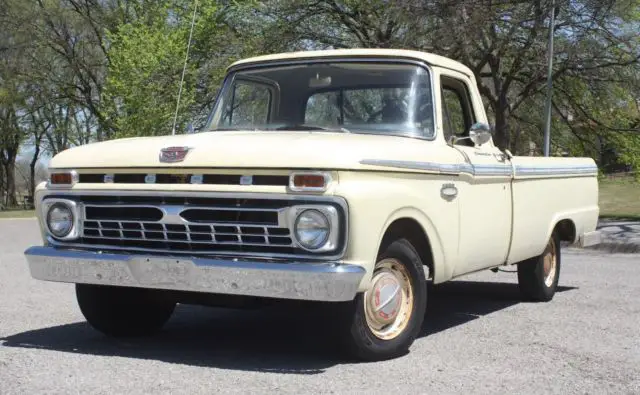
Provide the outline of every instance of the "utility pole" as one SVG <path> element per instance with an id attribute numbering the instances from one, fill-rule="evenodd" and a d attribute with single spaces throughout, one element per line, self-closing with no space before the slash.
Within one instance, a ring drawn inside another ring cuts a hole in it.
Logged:
<path id="1" fill-rule="evenodd" d="M 549 156 L 550 152 L 550 138 L 551 120 L 552 98 L 552 90 L 553 82 L 552 78 L 553 68 L 553 53 L 554 51 L 553 46 L 554 40 L 555 18 L 556 11 L 555 0 L 551 0 L 551 10 L 549 31 L 548 50 L 548 60 L 547 83 L 547 91 L 545 115 L 544 144 L 544 156 Z"/>

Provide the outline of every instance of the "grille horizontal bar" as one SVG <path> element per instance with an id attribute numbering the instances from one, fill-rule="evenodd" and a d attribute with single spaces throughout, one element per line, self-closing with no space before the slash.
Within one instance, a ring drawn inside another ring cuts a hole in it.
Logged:
<path id="1" fill-rule="evenodd" d="M 256 198 L 250 199 L 228 198 L 218 198 L 186 196 L 146 195 L 120 196 L 115 195 L 82 195 L 78 196 L 79 200 L 83 202 L 85 206 L 94 205 L 104 206 L 111 205 L 121 206 L 123 205 L 130 206 L 137 205 L 150 206 L 173 205 L 181 205 L 195 207 L 228 208 L 245 209 L 255 208 L 263 210 L 274 209 L 280 209 L 288 206 L 292 203 L 290 200 L 272 199 L 260 199 Z M 300 203 L 305 203 L 303 199 Z"/>
<path id="2" fill-rule="evenodd" d="M 280 256 L 295 255 L 300 252 L 297 248 L 290 246 L 280 246 L 273 244 L 267 247 L 263 245 L 239 244 L 223 244 L 215 243 L 207 244 L 191 243 L 175 241 L 164 241 L 147 239 L 143 240 L 116 239 L 98 238 L 89 238 L 83 237 L 76 242 L 69 245 L 74 246 L 86 246 L 98 249 L 110 249 L 140 251 L 151 252 L 180 253 L 198 255 L 206 255 L 255 254 L 269 256 Z"/>
<path id="3" fill-rule="evenodd" d="M 216 240 L 213 244 L 232 245 L 243 245 L 262 246 L 266 245 L 283 246 L 292 246 L 290 238 L 278 237 L 246 236 L 237 236 L 241 239 L 237 241 L 220 241 Z M 212 244 L 212 241 L 199 241 L 182 239 L 173 239 L 169 236 L 159 236 L 158 238 L 148 237 L 122 237 L 100 236 L 88 236 L 85 234 L 85 238 L 89 239 L 112 240 L 146 241 L 157 241 L 176 242 L 184 244 Z M 249 237 L 256 238 L 251 241 L 245 241 L 244 237 Z"/>
<path id="4" fill-rule="evenodd" d="M 83 238 L 90 243 L 106 242 L 111 244 L 115 241 L 138 242 L 155 242 L 158 249 L 184 251 L 197 250 L 201 251 L 205 246 L 231 246 L 270 247 L 293 247 L 293 242 L 288 228 L 275 228 L 264 226 L 229 225 L 173 224 L 140 222 L 132 221 L 89 221 L 84 221 Z M 217 249 L 212 248 L 212 253 Z"/>

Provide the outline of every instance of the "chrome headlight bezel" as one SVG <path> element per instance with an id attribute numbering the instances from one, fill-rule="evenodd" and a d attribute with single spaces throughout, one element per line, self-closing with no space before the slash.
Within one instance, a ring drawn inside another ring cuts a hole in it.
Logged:
<path id="1" fill-rule="evenodd" d="M 308 252 L 319 253 L 333 252 L 337 250 L 340 245 L 340 218 L 338 210 L 334 206 L 328 205 L 315 205 L 299 205 L 291 207 L 288 213 L 289 221 L 289 226 L 295 246 Z M 326 218 L 328 225 L 328 234 L 321 244 L 317 248 L 312 248 L 302 243 L 299 239 L 297 229 L 300 216 L 309 211 L 314 211 L 318 212 Z"/>
<path id="2" fill-rule="evenodd" d="M 308 209 L 301 212 L 296 218 L 294 225 L 295 238 L 300 246 L 309 250 L 316 250 L 324 245 L 328 240 L 331 233 L 331 224 L 327 216 L 320 211 L 315 209 Z M 303 229 L 304 225 L 302 222 L 304 220 L 309 220 L 318 224 L 315 230 Z M 312 240 L 305 241 L 303 235 L 304 231 L 311 232 L 316 232 L 316 234 Z"/>
<path id="3" fill-rule="evenodd" d="M 58 240 L 73 240 L 79 238 L 81 233 L 81 227 L 82 221 L 81 217 L 82 212 L 77 202 L 68 199 L 54 198 L 46 199 L 42 202 L 40 212 L 41 223 L 46 231 L 48 236 Z M 72 225 L 70 231 L 63 236 L 56 235 L 51 229 L 49 223 L 49 213 L 55 206 L 59 206 L 61 205 L 66 207 L 70 210 L 72 217 Z"/>

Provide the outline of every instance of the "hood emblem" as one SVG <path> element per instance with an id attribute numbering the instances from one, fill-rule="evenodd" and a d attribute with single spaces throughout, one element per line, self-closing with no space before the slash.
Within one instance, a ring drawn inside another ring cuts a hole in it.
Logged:
<path id="1" fill-rule="evenodd" d="M 183 161 L 190 149 L 189 147 L 179 147 L 175 146 L 173 147 L 167 147 L 160 150 L 159 158 L 161 162 L 168 162 L 170 163 Z"/>

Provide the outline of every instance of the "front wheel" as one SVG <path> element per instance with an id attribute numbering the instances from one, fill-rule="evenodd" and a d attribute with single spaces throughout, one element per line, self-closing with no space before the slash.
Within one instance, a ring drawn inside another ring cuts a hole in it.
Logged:
<path id="1" fill-rule="evenodd" d="M 158 331 L 168 320 L 172 315 L 176 302 L 166 297 L 162 291 L 147 289 L 120 287 L 86 284 L 76 284 L 76 295 L 78 304 L 82 313 L 90 325 L 97 330 L 107 335 L 115 337 L 143 336 Z"/>
<path id="2" fill-rule="evenodd" d="M 552 300 L 557 288 L 559 278 L 561 263 L 561 257 L 560 240 L 558 234 L 554 231 L 543 253 L 538 256 L 519 263 L 518 266 L 518 280 L 521 293 L 524 299 L 530 301 L 537 301 L 544 302 Z"/>
<path id="3" fill-rule="evenodd" d="M 343 317 L 347 332 L 344 336 L 350 354 L 362 360 L 373 361 L 394 358 L 406 353 L 420 331 L 424 318 L 427 299 L 427 284 L 421 259 L 409 241 L 401 239 L 390 244 L 381 255 L 376 263 L 369 288 L 366 292 L 358 294 L 353 302 L 349 302 L 347 311 Z"/>

